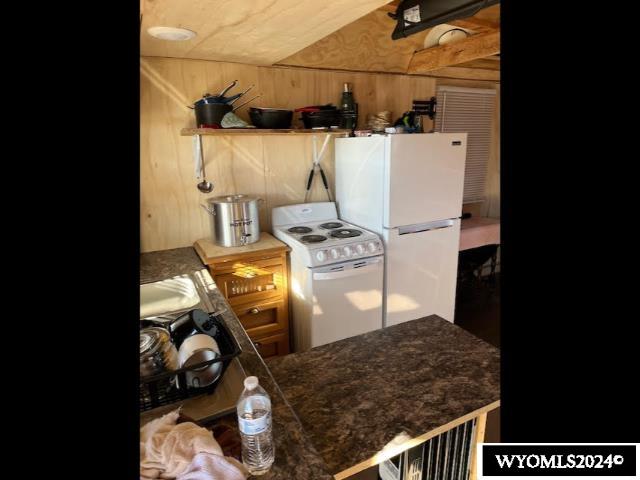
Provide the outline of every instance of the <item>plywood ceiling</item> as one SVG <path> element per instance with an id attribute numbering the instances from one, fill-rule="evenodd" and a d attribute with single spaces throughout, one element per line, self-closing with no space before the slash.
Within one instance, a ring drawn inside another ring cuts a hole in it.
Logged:
<path id="1" fill-rule="evenodd" d="M 391 40 L 391 34 L 396 22 L 387 15 L 387 11 L 381 9 L 370 13 L 278 63 L 282 65 L 302 66 L 312 68 L 323 68 L 383 72 L 406 73 L 414 52 L 422 48 L 428 31 L 423 31 L 409 37 L 397 40 Z"/>
<path id="2" fill-rule="evenodd" d="M 189 2 L 178 2 L 174 0 L 141 0 L 141 55 L 224 61 L 258 65 L 275 65 L 337 70 L 399 73 L 474 80 L 499 81 L 500 5 L 494 5 L 480 11 L 474 16 L 449 22 L 449 25 L 471 31 L 472 35 L 461 42 L 424 48 L 426 38 L 433 29 L 429 29 L 399 40 L 392 40 L 391 35 L 396 23 L 387 13 L 396 11 L 398 0 L 364 0 L 357 2 L 349 0 L 326 0 L 317 2 L 286 0 L 193 0 Z M 173 26 L 191 29 L 199 33 L 195 39 L 184 42 L 172 42 L 155 39 L 145 32 L 150 26 Z"/>
<path id="3" fill-rule="evenodd" d="M 261 65 L 271 65 L 299 51 L 386 4 L 390 0 L 333 0 L 311 1 L 289 0 L 144 0 L 141 27 L 141 55 L 225 61 Z M 147 34 L 147 29 L 153 26 L 165 26 L 186 28 L 197 32 L 196 38 L 187 41 L 173 42 L 156 39 Z"/>
<path id="4" fill-rule="evenodd" d="M 479 63 L 479 59 L 496 53 L 495 46 L 499 41 L 500 4 L 485 8 L 472 17 L 449 22 L 451 25 L 473 30 L 474 34 L 467 40 L 474 39 L 465 47 L 464 45 L 453 48 L 454 44 L 423 49 L 425 39 L 431 30 L 429 29 L 399 40 L 391 40 L 391 33 L 397 23 L 386 14 L 396 11 L 397 1 L 385 5 L 278 63 L 282 65 L 325 69 L 422 74 L 438 77 L 499 81 L 499 57 L 488 63 Z M 492 43 L 488 48 L 482 39 L 473 37 L 490 34 Z M 413 69 L 409 68 L 415 55 L 419 57 L 414 60 Z M 431 57 L 429 63 L 420 57 Z"/>

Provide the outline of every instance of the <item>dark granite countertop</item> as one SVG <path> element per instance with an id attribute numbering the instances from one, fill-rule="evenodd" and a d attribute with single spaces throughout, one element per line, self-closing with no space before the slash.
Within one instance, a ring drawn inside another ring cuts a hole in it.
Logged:
<path id="1" fill-rule="evenodd" d="M 194 249 L 190 247 L 144 253 L 140 255 L 140 284 L 145 283 L 163 280 L 175 276 L 192 273 L 205 267 Z"/>
<path id="2" fill-rule="evenodd" d="M 247 375 L 255 375 L 271 397 L 273 417 L 273 433 L 275 445 L 275 461 L 269 472 L 259 478 L 267 480 L 300 478 L 309 479 L 329 479 L 333 477 L 327 473 L 325 464 L 304 432 L 298 418 L 278 387 L 265 364 L 248 337 L 244 329 L 221 293 L 216 289 L 209 294 L 214 305 L 224 304 L 227 310 L 223 315 L 223 320 L 235 337 L 242 350 L 239 360 Z M 190 273 L 206 268 L 192 247 L 145 253 L 140 256 L 140 283 L 144 283 L 162 280 L 174 276 Z M 236 419 L 227 417 L 221 422 L 237 426 Z"/>
<path id="3" fill-rule="evenodd" d="M 461 417 L 488 406 L 499 400 L 499 350 L 440 317 L 433 315 L 318 347 L 311 350 L 268 360 L 269 368 L 284 395 L 295 411 L 311 441 L 334 475 L 365 461 L 375 464 L 372 457 L 397 435 L 404 432 L 411 438 L 419 437 Z"/>

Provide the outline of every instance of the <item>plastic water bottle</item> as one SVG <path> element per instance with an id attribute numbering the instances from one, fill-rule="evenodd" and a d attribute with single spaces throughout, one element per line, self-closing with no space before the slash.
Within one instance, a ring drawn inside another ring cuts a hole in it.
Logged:
<path id="1" fill-rule="evenodd" d="M 262 475 L 269 470 L 274 460 L 274 447 L 272 435 L 272 425 L 271 402 L 267 393 L 259 384 L 258 378 L 253 375 L 244 379 L 244 389 L 237 404 L 238 423 L 242 441 L 242 461 L 252 475 Z"/>

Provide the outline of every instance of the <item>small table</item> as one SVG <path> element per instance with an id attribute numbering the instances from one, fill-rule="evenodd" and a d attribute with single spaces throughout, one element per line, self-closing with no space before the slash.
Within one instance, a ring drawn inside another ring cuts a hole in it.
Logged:
<path id="1" fill-rule="evenodd" d="M 482 257 L 491 259 L 491 269 L 490 274 L 493 278 L 497 263 L 497 246 L 500 245 L 500 219 L 481 217 L 472 217 L 461 221 L 461 225 L 459 247 L 459 252 L 465 252 L 469 250 L 476 249 L 479 257 Z M 465 256 L 471 256 L 473 252 L 469 252 Z M 483 252 L 480 250 L 491 250 L 488 252 Z"/>
<path id="2" fill-rule="evenodd" d="M 500 244 L 500 219 L 481 217 L 472 217 L 461 221 L 461 227 L 459 249 L 461 251 L 486 245 Z"/>

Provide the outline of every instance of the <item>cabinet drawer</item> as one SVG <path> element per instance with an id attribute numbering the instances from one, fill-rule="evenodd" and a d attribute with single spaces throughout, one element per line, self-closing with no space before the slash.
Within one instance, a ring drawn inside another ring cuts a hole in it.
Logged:
<path id="1" fill-rule="evenodd" d="M 289 337 L 287 333 L 278 334 L 254 340 L 252 340 L 258 352 L 262 357 L 262 359 L 289 354 Z"/>
<path id="2" fill-rule="evenodd" d="M 252 339 L 261 337 L 288 329 L 288 317 L 285 303 L 281 300 L 262 303 L 234 306 L 233 309 L 247 333 Z"/>
<path id="3" fill-rule="evenodd" d="M 282 255 L 275 256 L 274 255 L 259 257 L 247 256 L 241 260 L 236 260 L 232 261 L 208 264 L 212 273 L 219 274 L 223 274 L 230 273 L 238 269 L 248 265 L 259 267 L 265 267 L 281 265 L 285 262 L 286 257 Z"/>
<path id="4" fill-rule="evenodd" d="M 248 264 L 243 264 L 236 267 L 232 272 L 214 275 L 214 280 L 218 287 L 229 302 L 233 306 L 249 303 L 253 303 L 272 298 L 283 298 L 283 292 L 286 285 L 285 280 L 283 276 L 285 272 L 282 264 L 276 265 L 264 266 Z"/>

